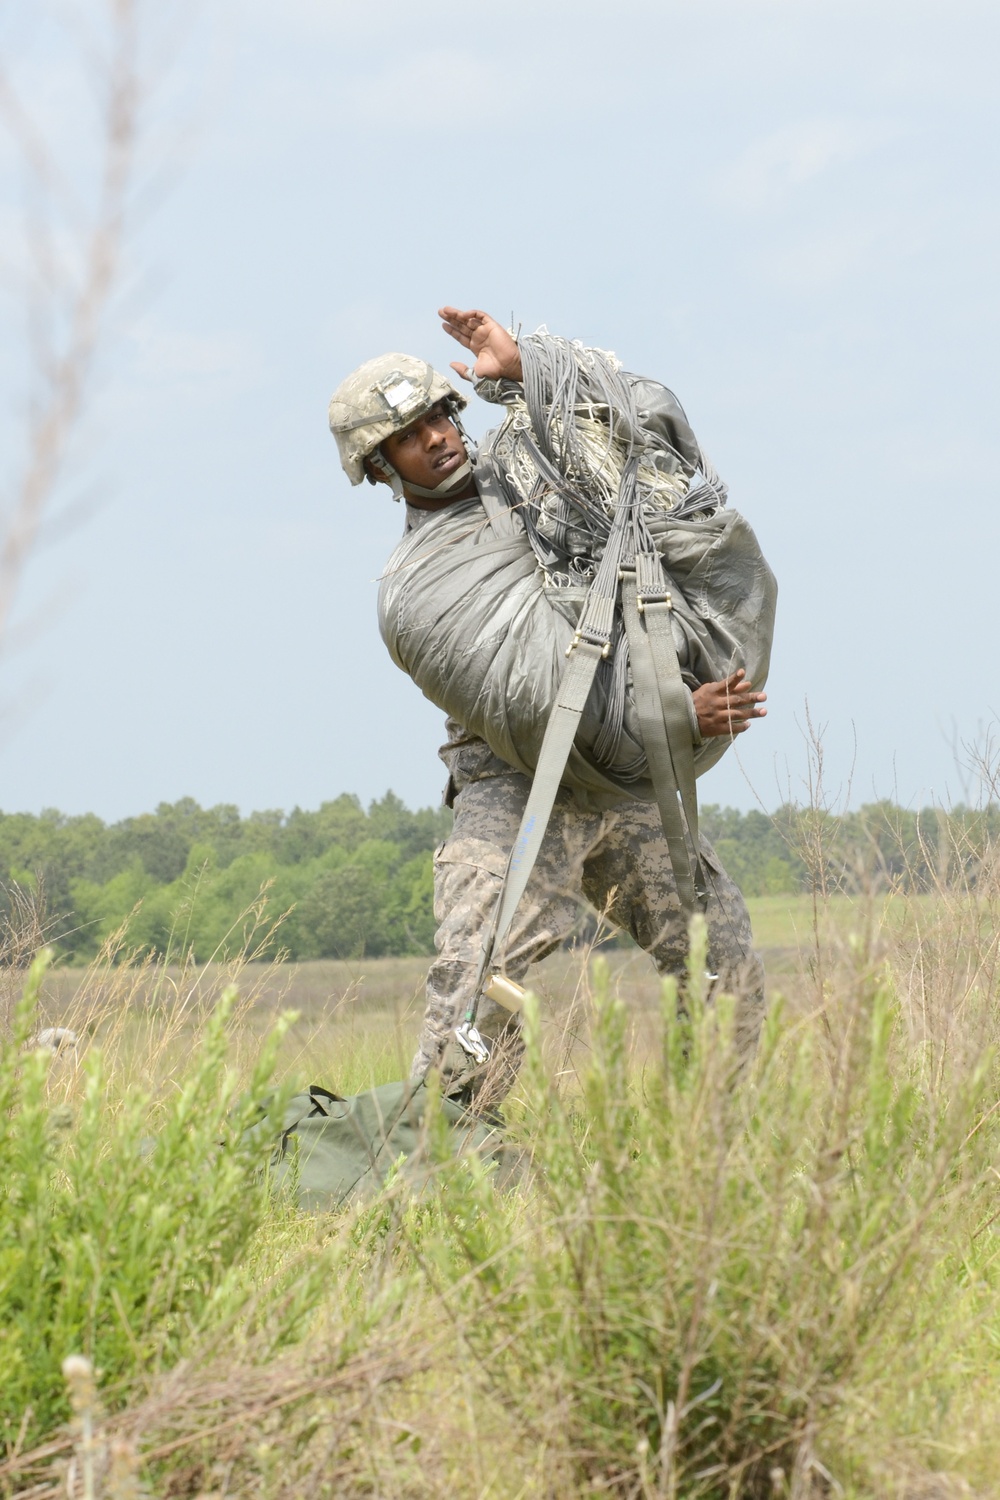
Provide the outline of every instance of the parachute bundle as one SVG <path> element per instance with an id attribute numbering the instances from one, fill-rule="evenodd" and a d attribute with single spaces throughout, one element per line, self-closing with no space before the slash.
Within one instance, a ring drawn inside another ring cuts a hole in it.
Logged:
<path id="1" fill-rule="evenodd" d="M 472 1000 L 454 1037 L 478 1066 L 490 1053 L 475 1027 L 479 998 L 487 989 L 534 865 L 561 784 L 605 804 L 629 795 L 657 802 L 681 908 L 688 915 L 707 904 L 708 892 L 700 855 L 695 777 L 723 754 L 726 738 L 701 741 L 689 686 L 724 679 L 741 666 L 756 687 L 766 679 L 775 604 L 775 581 L 745 520 L 725 507 L 726 491 L 702 454 L 678 404 L 665 388 L 627 376 L 610 355 L 538 333 L 521 342 L 524 388 L 502 381 L 495 395 L 511 408 L 476 464 L 478 499 L 448 506 L 406 537 L 390 561 L 379 595 L 380 628 L 391 655 L 433 701 L 486 741 L 501 759 L 532 777 L 532 784 L 482 951 Z"/>
<path id="2" fill-rule="evenodd" d="M 687 686 L 724 678 L 741 666 L 758 689 L 766 680 L 776 595 L 774 578 L 745 519 L 726 507 L 726 490 L 699 447 L 678 403 L 662 385 L 626 374 L 613 356 L 541 332 L 520 339 L 524 389 L 509 382 L 480 383 L 478 391 L 508 407 L 504 421 L 480 451 L 475 469 L 480 498 L 453 504 L 404 537 L 387 566 L 379 591 L 379 627 L 393 658 L 428 698 L 488 743 L 497 756 L 530 777 L 537 767 L 544 734 L 587 602 L 613 538 L 625 563 L 639 555 L 658 558 L 677 665 Z M 657 801 L 641 724 L 620 590 L 561 782 L 603 806 L 628 796 Z M 700 742 L 689 698 L 686 734 L 696 776 L 715 764 L 730 742 L 724 738 Z"/>

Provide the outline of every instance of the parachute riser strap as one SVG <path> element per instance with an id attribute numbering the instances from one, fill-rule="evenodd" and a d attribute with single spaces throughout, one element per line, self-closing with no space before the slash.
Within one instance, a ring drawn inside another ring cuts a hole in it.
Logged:
<path id="1" fill-rule="evenodd" d="M 687 917 L 704 910 L 709 896 L 700 857 L 692 738 L 686 692 L 680 672 L 670 621 L 672 602 L 657 554 L 637 552 L 634 570 L 624 569 L 623 609 L 642 737 L 681 905 Z"/>
<path id="2" fill-rule="evenodd" d="M 495 953 L 502 947 L 537 860 L 566 766 L 598 666 L 603 657 L 603 647 L 581 639 L 573 644 L 567 667 L 561 680 L 558 697 L 549 718 L 530 792 L 516 839 L 508 861 L 495 914 L 483 946 L 474 992 L 464 1020 L 474 1023 L 484 980 L 488 975 Z"/>
<path id="3" fill-rule="evenodd" d="M 642 614 L 655 671 L 663 720 L 666 725 L 674 771 L 696 860 L 698 855 L 698 811 L 693 738 L 691 732 L 687 691 L 683 682 L 670 618 L 673 603 L 659 554 L 653 550 L 639 550 L 636 555 L 636 611 Z M 699 885 L 704 896 L 706 883 L 702 879 Z"/>

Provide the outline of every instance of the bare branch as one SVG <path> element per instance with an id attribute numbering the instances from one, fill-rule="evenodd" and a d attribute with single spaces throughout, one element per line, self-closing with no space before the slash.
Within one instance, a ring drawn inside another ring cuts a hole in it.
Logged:
<path id="1" fill-rule="evenodd" d="M 22 471 L 9 502 L 0 547 L 0 651 L 7 639 L 11 614 L 27 560 L 64 465 L 69 443 L 81 415 L 86 391 L 121 260 L 127 204 L 133 176 L 142 91 L 138 57 L 138 0 L 108 0 L 111 50 L 105 77 L 100 168 L 95 208 L 90 226 L 80 228 L 82 273 L 73 281 L 56 269 L 45 226 L 33 235 L 33 261 L 43 283 L 45 323 L 55 325 L 52 348 L 36 328 L 36 357 L 39 391 L 28 418 L 27 450 Z M 9 80 L 0 75 L 0 113 L 19 147 L 27 169 L 43 192 L 62 199 L 75 219 L 79 217 L 75 196 Z"/>

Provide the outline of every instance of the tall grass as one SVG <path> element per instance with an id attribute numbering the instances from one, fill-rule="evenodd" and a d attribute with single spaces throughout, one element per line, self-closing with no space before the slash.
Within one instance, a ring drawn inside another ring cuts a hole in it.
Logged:
<path id="1" fill-rule="evenodd" d="M 665 986 L 661 1049 L 639 1071 L 629 1068 L 624 1010 L 598 981 L 593 1051 L 575 1097 L 556 1087 L 542 1061 L 535 1016 L 531 1016 L 523 1140 L 531 1156 L 530 1191 L 506 1203 L 467 1167 L 444 1168 L 433 1227 L 422 1221 L 414 1249 L 506 1403 L 528 1428 L 540 1410 L 560 1412 L 560 1447 L 581 1492 L 678 1496 L 764 1496 L 847 1479 L 864 1461 L 843 1462 L 842 1433 L 865 1431 L 880 1376 L 905 1343 L 908 1398 L 936 1373 L 949 1320 L 963 1305 L 961 1248 L 967 1255 L 998 1144 L 987 1101 L 997 1074 L 987 1056 L 944 1096 L 906 1040 L 891 979 L 861 968 L 843 1003 L 837 1044 L 810 1018 L 790 1024 L 773 1011 L 753 1080 L 734 1087 L 731 1006 L 703 1006 L 692 983 L 689 1023 L 678 1023 L 672 986 Z M 927 1317 L 928 1286 L 934 1286 L 935 1316 Z"/>
<path id="2" fill-rule="evenodd" d="M 145 1374 L 173 1361 L 194 1332 L 224 1311 L 239 1282 L 239 1263 L 269 1210 L 266 1190 L 242 1136 L 247 1124 L 266 1106 L 281 1022 L 244 1081 L 230 1063 L 229 1029 L 236 997 L 232 989 L 221 993 L 182 1070 L 160 1079 L 155 1089 L 110 1073 L 104 1049 L 91 1045 L 82 1058 L 31 1044 L 37 1021 L 38 994 L 48 961 L 44 953 L 33 962 L 0 1062 L 0 1425 L 7 1447 L 30 1445 L 69 1414 L 61 1369 L 63 1358 L 77 1353 L 92 1360 L 109 1392 L 139 1369 Z"/>
<path id="3" fill-rule="evenodd" d="M 401 1177 L 374 1200 L 313 1221 L 266 1197 L 238 1143 L 231 1110 L 263 1096 L 276 1042 L 254 1073 L 257 1023 L 188 986 L 184 1024 L 145 1007 L 146 1045 L 114 1017 L 95 1027 L 120 1043 L 75 1062 L 10 1051 L 4 1116 L 16 1150 L 6 1255 L 35 1192 L 62 1249 L 30 1252 L 49 1294 L 17 1312 L 23 1373 L 4 1395 L 10 1443 L 32 1409 L 0 1480 L 55 1495 L 52 1462 L 66 1409 L 57 1362 L 67 1353 L 91 1354 L 101 1371 L 100 1451 L 129 1453 L 156 1496 L 232 1496 L 565 1497 L 593 1495 L 684 1500 L 836 1495 L 877 1500 L 997 1494 L 1000 1435 L 1000 1070 L 996 1005 L 996 865 L 985 851 L 935 864 L 937 889 L 910 897 L 870 881 L 846 937 L 842 910 L 828 926 L 821 900 L 800 983 L 772 1006 L 754 1067 L 739 1074 L 732 1045 L 733 1003 L 703 993 L 704 932 L 695 931 L 683 1017 L 668 983 L 656 1018 L 634 1016 L 600 962 L 577 977 L 590 1026 L 553 1050 L 534 1004 L 528 1006 L 526 1063 L 507 1109 L 509 1159 L 498 1168 L 473 1156 L 451 1158 L 443 1118 L 431 1115 L 439 1165 L 416 1193 Z M 40 1318 L 53 1354 L 42 1358 L 27 1337 Z M 199 1015 L 200 1051 L 187 1057 L 191 1015 Z M 75 1301 L 54 1290 L 60 1276 L 73 1279 Z M 17 1024 L 26 1040 L 30 998 Z"/>

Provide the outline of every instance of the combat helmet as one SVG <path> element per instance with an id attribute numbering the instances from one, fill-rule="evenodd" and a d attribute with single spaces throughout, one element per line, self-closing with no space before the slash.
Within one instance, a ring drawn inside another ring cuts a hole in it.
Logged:
<path id="1" fill-rule="evenodd" d="M 450 381 L 422 359 L 399 353 L 388 353 L 368 361 L 346 377 L 334 393 L 329 406 L 329 424 L 337 443 L 342 467 L 354 486 L 365 478 L 365 460 L 376 456 L 381 442 L 415 421 L 442 400 L 446 401 L 453 420 L 467 404 L 467 399 L 453 387 Z"/>

